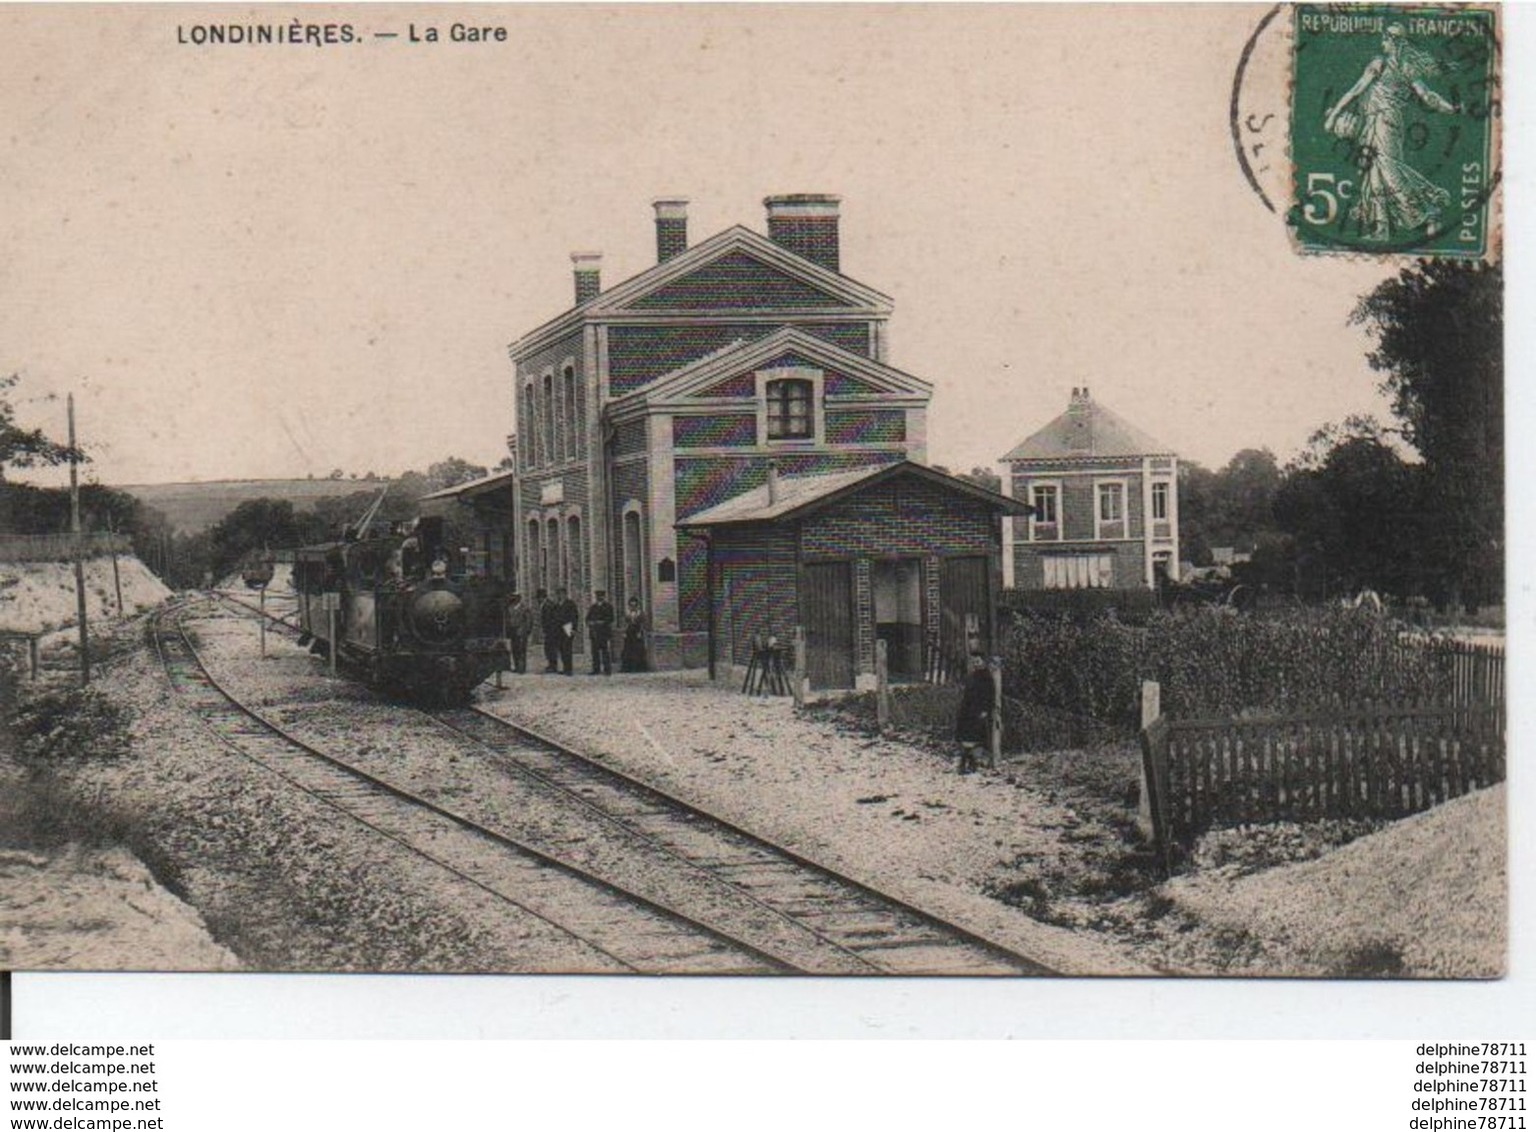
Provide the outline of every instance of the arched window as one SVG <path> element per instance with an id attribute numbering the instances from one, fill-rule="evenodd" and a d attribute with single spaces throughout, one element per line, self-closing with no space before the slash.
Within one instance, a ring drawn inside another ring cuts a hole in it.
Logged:
<path id="1" fill-rule="evenodd" d="M 530 381 L 525 386 L 523 391 L 524 397 L 520 419 L 520 429 L 523 439 L 522 447 L 525 467 L 532 468 L 538 464 L 539 456 L 539 429 L 535 389 L 534 383 Z"/>
<path id="2" fill-rule="evenodd" d="M 581 532 L 581 521 L 579 516 L 573 515 L 568 517 L 566 524 L 567 532 L 565 551 L 567 558 L 566 574 L 569 587 L 574 595 L 584 595 L 587 591 L 582 567 L 583 563 Z"/>
<path id="3" fill-rule="evenodd" d="M 622 600 L 626 602 L 631 598 L 637 598 L 645 605 L 645 596 L 643 589 L 645 577 L 641 511 L 638 505 L 632 505 L 624 511 L 622 528 L 623 584 Z"/>
<path id="4" fill-rule="evenodd" d="M 545 559 L 548 587 L 551 591 L 567 586 L 561 543 L 561 525 L 558 518 L 548 518 L 546 525 Z"/>
<path id="5" fill-rule="evenodd" d="M 529 583 L 534 591 L 547 588 L 547 582 L 542 554 L 541 523 L 536 517 L 528 520 L 528 545 L 526 549 L 526 569 Z M 528 595 L 530 600 L 534 594 Z"/>
<path id="6" fill-rule="evenodd" d="M 542 418 L 543 432 L 544 458 L 546 463 L 554 463 L 558 458 L 555 442 L 556 410 L 554 402 L 554 386 L 552 374 L 545 374 L 543 378 Z"/>
<path id="7" fill-rule="evenodd" d="M 814 386 L 811 381 L 799 378 L 770 381 L 765 388 L 767 407 L 767 438 L 772 440 L 813 438 L 814 432 L 813 404 Z"/>
<path id="8" fill-rule="evenodd" d="M 566 445 L 567 459 L 577 457 L 580 448 L 581 424 L 578 417 L 576 377 L 573 365 L 567 364 L 562 371 L 562 378 L 564 389 L 564 406 L 567 432 Z"/>

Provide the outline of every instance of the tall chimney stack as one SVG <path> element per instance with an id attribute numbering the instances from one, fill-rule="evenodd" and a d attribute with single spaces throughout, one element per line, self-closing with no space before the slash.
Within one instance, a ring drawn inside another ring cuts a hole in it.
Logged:
<path id="1" fill-rule="evenodd" d="M 687 249 L 687 206 L 689 202 L 686 198 L 670 197 L 654 200 L 657 252 L 657 263 L 664 263 Z"/>
<path id="2" fill-rule="evenodd" d="M 802 193 L 773 196 L 764 199 L 770 239 L 791 251 L 834 272 L 840 272 L 839 234 L 839 196 L 828 194 Z"/>
<path id="3" fill-rule="evenodd" d="M 1088 387 L 1084 386 L 1080 389 L 1074 386 L 1068 408 L 1067 445 L 1070 451 L 1092 452 L 1094 443 L 1092 424 L 1093 412 Z"/>
<path id="4" fill-rule="evenodd" d="M 600 276 L 602 254 L 597 252 L 572 252 L 571 257 L 573 268 L 576 305 L 580 305 L 597 296 L 601 291 Z"/>

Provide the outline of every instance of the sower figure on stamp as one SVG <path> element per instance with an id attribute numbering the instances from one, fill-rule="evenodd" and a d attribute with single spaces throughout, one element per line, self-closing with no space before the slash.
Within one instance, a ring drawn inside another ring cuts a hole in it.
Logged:
<path id="1" fill-rule="evenodd" d="M 1371 60 L 1358 80 L 1326 113 L 1323 126 L 1329 133 L 1355 141 L 1361 147 L 1362 169 L 1357 197 L 1350 207 L 1350 215 L 1372 239 L 1386 240 L 1404 232 L 1425 229 L 1433 233 L 1444 224 L 1443 216 L 1453 203 L 1450 193 L 1427 178 L 1409 162 L 1407 109 L 1416 102 L 1437 113 L 1455 114 L 1455 104 L 1427 86 L 1424 80 L 1440 72 L 1440 65 L 1426 52 L 1409 41 L 1400 24 L 1388 26 L 1381 42 L 1382 53 Z"/>
<path id="2" fill-rule="evenodd" d="M 624 635 L 621 656 L 621 672 L 643 672 L 648 670 L 647 647 L 646 637 L 647 633 L 646 619 L 638 597 L 629 597 L 625 614 Z"/>
<path id="3" fill-rule="evenodd" d="M 543 650 L 546 662 L 545 673 L 554 673 L 558 671 L 560 655 L 558 638 L 560 634 L 560 624 L 555 601 L 548 596 L 547 591 L 541 589 L 537 592 L 536 599 Z"/>
<path id="4" fill-rule="evenodd" d="M 593 601 L 587 613 L 587 625 L 591 654 L 591 674 L 612 676 L 612 662 L 611 647 L 616 613 L 604 590 L 597 590 Z"/>
<path id="5" fill-rule="evenodd" d="M 977 766 L 977 748 L 990 742 L 995 692 L 993 678 L 982 655 L 972 653 L 968 660 L 968 670 L 956 719 L 955 736 L 960 745 L 959 773 L 963 775 L 974 773 Z"/>
<path id="6" fill-rule="evenodd" d="M 573 666 L 573 648 L 574 638 L 579 625 L 579 609 L 563 587 L 557 590 L 557 599 L 553 604 L 553 622 L 561 673 L 572 676 Z"/>
<path id="7" fill-rule="evenodd" d="M 506 623 L 513 670 L 518 674 L 526 673 L 528 644 L 534 624 L 533 610 L 523 599 L 521 593 L 515 591 L 510 595 L 506 615 Z"/>

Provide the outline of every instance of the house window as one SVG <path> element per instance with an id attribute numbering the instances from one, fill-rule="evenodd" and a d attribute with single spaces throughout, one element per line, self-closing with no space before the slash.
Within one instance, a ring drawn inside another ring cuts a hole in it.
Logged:
<path id="1" fill-rule="evenodd" d="M 767 412 L 767 436 L 769 440 L 810 439 L 814 434 L 813 406 L 814 388 L 812 381 L 801 379 L 782 379 L 768 382 L 766 386 Z"/>
<path id="2" fill-rule="evenodd" d="M 1035 509 L 1035 522 L 1042 524 L 1054 524 L 1058 522 L 1058 500 L 1057 489 L 1055 485 L 1041 485 L 1033 487 L 1032 494 L 1032 503 Z"/>
<path id="3" fill-rule="evenodd" d="M 1044 570 L 1044 586 L 1048 589 L 1069 589 L 1110 588 L 1114 585 L 1113 568 L 1113 554 L 1088 554 L 1084 555 L 1051 555 L 1041 559 Z"/>
<path id="4" fill-rule="evenodd" d="M 1151 516 L 1154 521 L 1167 521 L 1169 517 L 1170 484 L 1166 482 L 1153 482 L 1151 489 Z"/>
<path id="5" fill-rule="evenodd" d="M 1030 486 L 1028 500 L 1034 511 L 1029 520 L 1030 538 L 1040 540 L 1056 540 L 1060 538 L 1060 488 L 1058 484 L 1037 484 Z"/>
<path id="6" fill-rule="evenodd" d="M 1115 482 L 1098 484 L 1098 519 L 1101 524 L 1118 523 L 1124 519 L 1124 487 L 1122 483 Z"/>

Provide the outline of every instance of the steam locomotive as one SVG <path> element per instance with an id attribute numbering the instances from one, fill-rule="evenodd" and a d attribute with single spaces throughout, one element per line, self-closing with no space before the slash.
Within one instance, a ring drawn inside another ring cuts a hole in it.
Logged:
<path id="1" fill-rule="evenodd" d="M 391 526 L 386 534 L 369 538 L 367 522 L 348 531 L 341 541 L 300 548 L 295 554 L 294 579 L 302 643 L 323 652 L 334 641 L 337 655 L 371 684 L 387 693 L 440 704 L 464 703 L 474 688 L 492 674 L 507 667 L 509 655 L 503 629 L 502 604 L 506 586 L 498 579 L 475 571 L 464 553 L 445 544 L 442 518 L 429 516 Z"/>

